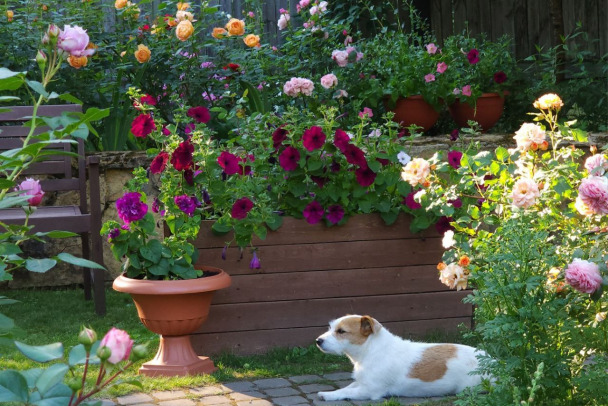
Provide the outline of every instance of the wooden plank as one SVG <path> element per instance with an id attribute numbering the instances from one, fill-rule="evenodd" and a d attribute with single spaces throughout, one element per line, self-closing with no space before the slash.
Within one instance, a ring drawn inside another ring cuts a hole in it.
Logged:
<path id="1" fill-rule="evenodd" d="M 597 11 L 598 15 L 598 26 L 599 48 L 600 56 L 608 54 L 608 0 L 598 0 L 598 7 Z"/>
<path id="2" fill-rule="evenodd" d="M 479 6 L 480 0 L 464 0 L 463 3 L 464 3 L 463 7 L 466 13 L 466 20 L 467 28 L 470 33 L 475 36 L 479 36 L 482 32 L 480 26 L 481 24 L 480 19 Z"/>
<path id="3" fill-rule="evenodd" d="M 439 282 L 436 266 L 421 266 L 367 269 L 360 269 L 262 274 L 233 275 L 231 287 L 217 292 L 214 296 L 213 304 L 229 304 L 253 302 L 263 302 L 289 300 L 318 299 L 326 297 L 342 297 L 415 293 L 442 291 L 448 291 L 447 287 Z"/>
<path id="4" fill-rule="evenodd" d="M 358 241 L 403 238 L 416 238 L 435 237 L 439 236 L 434 227 L 417 233 L 410 232 L 411 217 L 404 214 L 391 226 L 387 226 L 378 214 L 364 214 L 350 217 L 345 225 L 329 227 L 323 223 L 309 224 L 306 221 L 284 216 L 283 224 L 277 232 L 269 231 L 265 240 L 256 239 L 252 244 L 257 247 L 262 246 L 282 244 L 312 243 L 317 242 Z M 221 236 L 216 235 L 211 231 L 212 221 L 204 221 L 197 239 L 193 242 L 196 247 L 201 248 L 223 247 L 227 241 L 232 240 L 232 235 L 228 234 Z"/>
<path id="5" fill-rule="evenodd" d="M 453 24 L 455 33 L 460 33 L 468 29 L 468 20 L 469 16 L 467 14 L 466 4 L 465 0 L 452 0 L 453 14 Z"/>
<path id="6" fill-rule="evenodd" d="M 439 44 L 443 44 L 444 32 L 442 22 L 442 0 L 431 0 L 430 10 L 431 16 L 430 24 L 432 32 L 434 33 L 437 39 Z"/>
<path id="7" fill-rule="evenodd" d="M 515 0 L 513 6 L 513 23 L 514 35 L 512 38 L 516 41 L 515 50 L 515 55 L 518 60 L 529 56 L 531 52 L 530 43 L 528 34 L 527 13 L 527 0 Z M 517 40 L 521 38 L 521 42 Z"/>
<path id="8" fill-rule="evenodd" d="M 592 52 L 595 59 L 600 59 L 600 44 L 597 40 L 600 32 L 599 30 L 598 9 L 600 0 L 585 0 L 585 4 L 583 26 L 583 30 L 589 33 L 589 37 L 590 41 L 583 42 L 581 45 L 586 49 Z"/>
<path id="9" fill-rule="evenodd" d="M 514 38 L 515 32 L 513 18 L 513 0 L 494 0 L 492 3 L 492 18 L 493 32 L 492 34 L 494 38 L 498 38 L 506 34 Z M 515 38 L 517 50 L 519 44 L 518 41 L 525 41 L 525 39 Z"/>
<path id="10" fill-rule="evenodd" d="M 255 270 L 250 269 L 249 265 L 252 255 L 249 251 L 245 252 L 242 259 L 238 247 L 228 248 L 225 262 L 221 259 L 222 249 L 218 248 L 199 250 L 199 257 L 197 263 L 222 268 L 232 275 L 258 273 L 272 273 L 281 272 L 362 268 L 373 268 L 414 265 L 435 265 L 440 262 L 443 251 L 440 238 L 430 238 L 426 239 L 412 239 L 344 242 L 294 245 L 261 246 L 257 248 L 262 268 Z"/>
<path id="11" fill-rule="evenodd" d="M 478 0 L 479 25 L 479 29 L 481 33 L 486 33 L 487 37 L 494 40 L 491 19 L 491 0 Z"/>
<path id="12" fill-rule="evenodd" d="M 33 106 L 6 106 L 2 108 L 10 108 L 11 111 L 0 113 L 0 121 L 26 121 L 33 115 Z M 82 111 L 81 106 L 76 104 L 67 104 L 65 105 L 44 105 L 40 106 L 37 112 L 37 116 L 60 116 L 65 111 L 78 112 Z"/>
<path id="13" fill-rule="evenodd" d="M 63 174 L 65 170 L 66 164 L 64 161 L 51 161 L 47 162 L 41 162 L 34 164 L 27 169 L 22 172 L 23 175 L 31 175 L 54 174 Z"/>
<path id="14" fill-rule="evenodd" d="M 272 302 L 231 304 L 212 304 L 211 316 L 199 331 L 205 333 L 260 330 L 317 326 L 323 326 L 330 320 L 346 314 L 371 314 L 385 321 L 423 320 L 428 319 L 472 316 L 472 305 L 463 304 L 461 300 L 471 292 L 465 291 L 441 292 L 341 298 L 333 298 Z"/>
<path id="15" fill-rule="evenodd" d="M 444 40 L 451 35 L 455 33 L 453 20 L 452 9 L 452 5 L 451 0 L 441 0 L 441 8 L 442 12 L 441 21 L 442 29 L 443 33 L 442 38 Z"/>
<path id="16" fill-rule="evenodd" d="M 272 349 L 284 347 L 307 346 L 314 344 L 314 339 L 327 330 L 326 326 L 298 328 L 219 333 L 199 334 L 192 335 L 192 343 L 195 351 L 202 355 L 217 354 L 221 352 L 227 352 L 242 355 L 265 353 Z M 448 334 L 458 332 L 461 324 L 471 328 L 471 318 L 467 317 L 454 318 L 408 321 L 382 323 L 393 333 L 408 339 L 413 338 L 424 339 L 428 334 L 438 332 Z"/>

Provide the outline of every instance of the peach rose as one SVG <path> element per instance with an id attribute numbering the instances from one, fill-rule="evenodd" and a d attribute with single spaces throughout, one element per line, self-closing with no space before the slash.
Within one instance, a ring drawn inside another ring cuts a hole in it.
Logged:
<path id="1" fill-rule="evenodd" d="M 252 47 L 259 47 L 260 45 L 260 37 L 256 35 L 252 34 L 248 34 L 243 40 L 246 45 L 251 48 Z"/>
<path id="2" fill-rule="evenodd" d="M 182 41 L 186 41 L 193 33 L 194 32 L 194 28 L 191 22 L 187 20 L 184 20 L 179 23 L 176 28 L 176 35 L 178 39 Z"/>
<path id="3" fill-rule="evenodd" d="M 191 22 L 194 21 L 194 17 L 192 13 L 187 11 L 181 11 L 181 10 L 176 13 L 176 21 L 179 22 L 186 20 L 191 21 Z"/>
<path id="4" fill-rule="evenodd" d="M 542 96 L 533 103 L 534 107 L 541 110 L 546 110 L 550 109 L 558 111 L 563 107 L 563 103 L 560 97 L 556 94 L 549 93 Z"/>
<path id="5" fill-rule="evenodd" d="M 122 9 L 126 7 L 127 5 L 127 0 L 116 0 L 114 5 L 116 9 Z"/>
<path id="6" fill-rule="evenodd" d="M 138 44 L 138 49 L 134 52 L 135 57 L 139 63 L 143 63 L 148 62 L 151 56 L 151 52 L 148 47 L 142 44 Z"/>
<path id="7" fill-rule="evenodd" d="M 245 21 L 234 18 L 231 18 L 225 27 L 228 32 L 229 36 L 238 35 L 243 35 L 245 31 Z"/>
<path id="8" fill-rule="evenodd" d="M 510 196 L 513 202 L 513 205 L 519 208 L 528 208 L 532 206 L 536 203 L 536 199 L 540 196 L 540 192 L 537 183 L 533 180 L 529 178 L 521 178 L 514 184 L 511 196 Z"/>
<path id="9" fill-rule="evenodd" d="M 412 186 L 416 186 L 419 184 L 424 184 L 427 178 L 430 174 L 430 166 L 429 162 L 422 158 L 415 158 L 408 163 L 403 169 L 401 176 L 404 181 L 408 182 Z"/>
<path id="10" fill-rule="evenodd" d="M 212 37 L 216 38 L 217 39 L 221 39 L 225 37 L 228 33 L 226 30 L 226 29 L 219 27 L 215 27 L 214 29 L 213 27 Z"/>
<path id="11" fill-rule="evenodd" d="M 76 69 L 78 69 L 87 65 L 88 60 L 87 56 L 78 56 L 70 55 L 67 60 L 70 66 L 71 66 Z"/>
<path id="12" fill-rule="evenodd" d="M 517 144 L 517 148 L 521 151 L 524 152 L 530 149 L 535 149 L 535 147 L 540 147 L 545 141 L 546 136 L 545 132 L 539 125 L 532 123 L 523 123 L 519 130 L 515 132 L 514 138 Z"/>

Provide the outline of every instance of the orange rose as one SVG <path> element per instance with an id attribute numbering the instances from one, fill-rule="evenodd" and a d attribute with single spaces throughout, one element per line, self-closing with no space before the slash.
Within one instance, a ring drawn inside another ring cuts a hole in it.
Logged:
<path id="1" fill-rule="evenodd" d="M 468 256 L 464 255 L 459 259 L 459 260 L 458 264 L 463 267 L 465 267 L 469 265 L 470 263 L 470 259 Z"/>
<path id="2" fill-rule="evenodd" d="M 190 4 L 186 2 L 178 2 L 177 5 L 177 10 L 182 11 L 184 11 L 190 8 Z"/>
<path id="3" fill-rule="evenodd" d="M 171 27 L 175 27 L 178 23 L 176 19 L 173 17 L 167 17 L 166 21 L 167 25 Z"/>
<path id="4" fill-rule="evenodd" d="M 70 66 L 71 66 L 76 69 L 78 69 L 87 65 L 88 59 L 86 56 L 76 56 L 70 55 L 67 60 Z"/>
<path id="5" fill-rule="evenodd" d="M 227 29 L 229 35 L 243 35 L 245 31 L 245 22 L 242 20 L 237 19 L 232 17 L 226 25 L 226 31 Z"/>
<path id="6" fill-rule="evenodd" d="M 187 11 L 178 11 L 176 15 L 176 18 L 177 22 L 180 22 L 185 20 L 194 21 L 194 17 L 192 13 Z"/>
<path id="7" fill-rule="evenodd" d="M 12 10 L 7 10 L 6 13 L 7 18 L 8 22 L 12 22 L 13 21 L 14 13 Z"/>
<path id="8" fill-rule="evenodd" d="M 437 265 L 437 269 L 440 271 L 443 270 L 448 266 L 445 263 L 441 262 Z"/>
<path id="9" fill-rule="evenodd" d="M 115 3 L 115 8 L 118 9 L 122 9 L 127 6 L 127 0 L 116 0 Z"/>
<path id="10" fill-rule="evenodd" d="M 245 44 L 249 47 L 259 47 L 260 45 L 260 37 L 256 35 L 252 34 L 248 34 L 243 40 Z"/>
<path id="11" fill-rule="evenodd" d="M 135 52 L 135 57 L 139 63 L 143 63 L 148 62 L 151 56 L 151 52 L 148 47 L 142 44 L 138 44 L 138 48 Z"/>
<path id="12" fill-rule="evenodd" d="M 182 41 L 186 41 L 193 33 L 194 32 L 194 28 L 191 22 L 187 20 L 184 20 L 179 23 L 176 28 L 176 35 L 178 39 Z"/>
<path id="13" fill-rule="evenodd" d="M 214 29 L 213 27 L 212 37 L 216 38 L 217 39 L 221 39 L 229 33 L 223 28 L 219 27 L 215 27 Z"/>
<path id="14" fill-rule="evenodd" d="M 44 11 L 48 11 L 48 6 L 45 4 L 42 5 L 42 10 Z"/>

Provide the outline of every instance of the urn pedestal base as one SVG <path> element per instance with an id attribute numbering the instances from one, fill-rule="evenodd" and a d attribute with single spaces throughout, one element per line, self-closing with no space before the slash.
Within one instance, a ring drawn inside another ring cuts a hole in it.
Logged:
<path id="1" fill-rule="evenodd" d="M 154 359 L 143 364 L 139 370 L 139 374 L 153 377 L 158 376 L 178 376 L 202 374 L 209 374 L 214 372 L 216 368 L 213 362 L 210 358 L 203 356 L 198 356 L 193 349 L 191 343 L 189 334 L 186 336 L 177 336 L 161 337 L 158 351 Z"/>

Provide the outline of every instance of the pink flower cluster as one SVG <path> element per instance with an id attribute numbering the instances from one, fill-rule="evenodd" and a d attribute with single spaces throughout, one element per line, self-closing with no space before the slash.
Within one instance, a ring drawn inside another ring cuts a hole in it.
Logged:
<path id="1" fill-rule="evenodd" d="M 461 88 L 462 89 L 456 88 L 453 89 L 453 93 L 454 95 L 458 95 L 462 94 L 464 96 L 470 97 L 472 94 L 472 90 L 471 85 L 466 85 Z"/>
<path id="2" fill-rule="evenodd" d="M 295 77 L 285 83 L 283 87 L 283 92 L 287 95 L 292 97 L 296 97 L 302 94 L 307 96 L 311 96 L 314 89 L 314 84 L 311 80 L 303 78 Z"/>
<path id="3" fill-rule="evenodd" d="M 598 265 L 588 261 L 577 258 L 575 258 L 571 264 L 565 269 L 565 281 L 575 289 L 581 292 L 590 294 L 599 289 L 602 283 L 602 277 L 600 273 Z"/>

